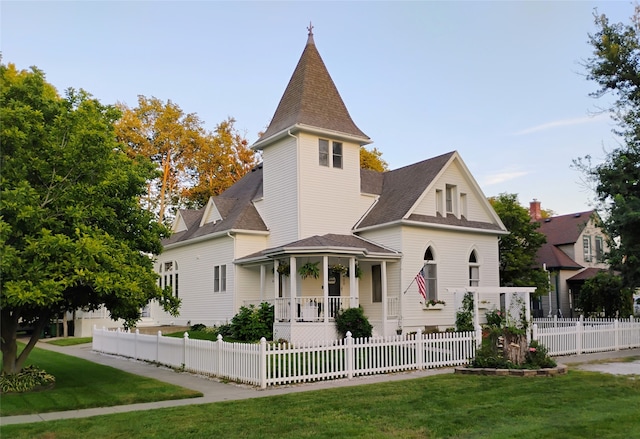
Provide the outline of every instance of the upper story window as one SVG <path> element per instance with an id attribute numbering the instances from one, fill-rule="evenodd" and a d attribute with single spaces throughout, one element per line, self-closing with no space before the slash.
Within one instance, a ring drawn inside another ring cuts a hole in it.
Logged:
<path id="1" fill-rule="evenodd" d="M 319 139 L 319 164 L 322 166 L 329 166 L 329 141 L 324 139 Z"/>
<path id="2" fill-rule="evenodd" d="M 452 213 L 450 214 L 455 214 L 455 207 L 456 185 L 445 185 L 445 193 L 446 203 L 445 205 L 447 214 Z"/>
<path id="3" fill-rule="evenodd" d="M 169 287 L 175 297 L 179 297 L 179 281 L 178 266 L 177 261 L 168 261 L 160 264 L 159 269 L 160 278 L 159 279 L 159 284 L 160 288 L 165 288 Z"/>
<path id="4" fill-rule="evenodd" d="M 436 199 L 436 213 L 441 215 L 444 216 L 443 201 L 443 191 L 440 189 L 436 189 L 435 193 Z"/>
<path id="5" fill-rule="evenodd" d="M 343 144 L 340 142 L 331 141 L 324 139 L 319 139 L 319 165 L 328 167 L 341 168 L 343 167 Z M 329 148 L 331 142 L 331 155 Z"/>
<path id="6" fill-rule="evenodd" d="M 437 265 L 435 260 L 433 251 L 432 247 L 428 247 L 425 252 L 424 259 L 423 275 L 425 280 L 425 288 L 426 300 L 429 301 L 431 300 L 436 301 L 438 300 L 437 295 Z"/>
<path id="7" fill-rule="evenodd" d="M 604 260 L 604 247 L 603 238 L 600 236 L 596 236 L 595 239 L 595 262 L 603 262 Z"/>
<path id="8" fill-rule="evenodd" d="M 343 149 L 342 147 L 342 143 L 338 142 L 332 142 L 333 148 L 333 167 L 336 168 L 342 168 L 342 153 Z"/>
<path id="9" fill-rule="evenodd" d="M 214 292 L 226 292 L 226 265 L 215 265 L 214 268 Z"/>
<path id="10" fill-rule="evenodd" d="M 584 236 L 583 239 L 583 251 L 584 261 L 587 262 L 591 262 L 592 258 L 591 240 L 591 236 Z"/>

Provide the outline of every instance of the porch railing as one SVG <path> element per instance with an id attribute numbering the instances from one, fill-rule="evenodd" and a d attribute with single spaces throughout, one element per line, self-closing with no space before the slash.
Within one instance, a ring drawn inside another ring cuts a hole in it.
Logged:
<path id="1" fill-rule="evenodd" d="M 337 313 L 341 309 L 353 308 L 358 306 L 358 298 L 345 296 L 333 297 L 326 298 L 322 296 L 306 296 L 302 297 L 297 297 L 275 298 L 275 320 L 282 322 L 288 321 L 311 322 L 324 322 L 326 316 L 329 321 L 334 321 Z"/>

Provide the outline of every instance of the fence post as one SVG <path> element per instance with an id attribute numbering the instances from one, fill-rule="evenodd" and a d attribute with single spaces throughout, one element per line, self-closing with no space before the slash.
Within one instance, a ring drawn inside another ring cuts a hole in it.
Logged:
<path id="1" fill-rule="evenodd" d="M 617 317 L 614 321 L 614 335 L 615 351 L 618 351 L 619 349 L 619 341 L 620 337 L 619 336 L 619 321 Z"/>
<path id="2" fill-rule="evenodd" d="M 260 375 L 259 379 L 260 383 L 260 388 L 264 390 L 267 386 L 267 366 L 266 343 L 266 338 L 262 337 L 260 340 L 260 356 L 259 354 Z"/>
<path id="3" fill-rule="evenodd" d="M 415 338 L 416 348 L 416 366 L 419 371 L 425 368 L 424 361 L 424 348 L 425 344 L 423 341 L 423 334 L 419 331 L 418 331 Z M 427 334 L 424 334 L 425 339 L 426 338 Z"/>
<path id="4" fill-rule="evenodd" d="M 583 318 L 582 315 L 580 319 L 576 324 L 576 354 L 580 354 L 582 353 L 582 349 L 583 329 L 582 320 L 583 322 Z"/>
<path id="5" fill-rule="evenodd" d="M 475 336 L 476 346 L 477 348 L 481 348 L 482 344 L 482 328 L 478 325 L 475 330 Z"/>
<path id="6" fill-rule="evenodd" d="M 93 326 L 92 341 L 92 350 L 97 351 L 99 351 L 99 349 L 95 349 L 99 346 L 99 340 L 96 336 L 97 329 L 97 325 L 94 324 Z"/>
<path id="7" fill-rule="evenodd" d="M 346 345 L 345 350 L 346 350 L 345 355 L 346 364 L 345 364 L 347 376 L 348 380 L 353 378 L 353 356 L 354 358 L 353 351 L 353 342 L 352 333 L 348 330 L 346 334 L 345 345 Z"/>
<path id="8" fill-rule="evenodd" d="M 532 340 L 534 341 L 538 341 L 538 327 L 537 323 L 534 323 L 532 326 Z"/>
<path id="9" fill-rule="evenodd" d="M 222 347 L 223 339 L 222 335 L 218 334 L 217 339 L 216 345 L 217 351 L 217 366 L 216 375 L 219 377 L 223 376 L 222 375 L 221 370 L 222 372 L 222 351 L 223 353 Z"/>
<path id="10" fill-rule="evenodd" d="M 187 359 L 187 346 L 189 338 L 189 334 L 185 331 L 183 335 L 183 358 L 182 365 L 183 369 L 186 369 L 187 365 L 186 363 Z"/>

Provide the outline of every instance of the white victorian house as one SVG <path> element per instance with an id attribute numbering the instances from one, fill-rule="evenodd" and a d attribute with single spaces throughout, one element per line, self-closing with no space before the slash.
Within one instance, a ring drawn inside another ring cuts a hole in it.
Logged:
<path id="1" fill-rule="evenodd" d="M 311 31 L 307 43 L 269 126 L 252 148 L 262 152 L 263 162 L 222 194 L 213 198 L 200 210 L 180 210 L 175 220 L 172 236 L 164 242 L 164 250 L 156 262 L 162 286 L 170 285 L 182 302 L 179 318 L 164 314 L 158 306 L 152 305 L 149 318 L 155 323 L 183 325 L 201 323 L 210 326 L 230 321 L 241 306 L 267 301 L 275 305 L 274 338 L 295 342 L 336 338 L 334 316 L 339 309 L 361 306 L 374 327 L 374 335 L 388 335 L 434 327 L 453 327 L 462 292 L 471 287 L 481 287 L 483 303 L 500 306 L 498 247 L 499 236 L 508 233 L 458 153 L 453 151 L 386 173 L 360 169 L 359 148 L 372 142 L 354 123 L 317 50 Z M 422 269 L 425 279 L 425 301 L 413 280 Z M 318 278 L 299 274 L 302 266 L 317 267 Z M 445 302 L 431 308 L 427 302 Z"/>

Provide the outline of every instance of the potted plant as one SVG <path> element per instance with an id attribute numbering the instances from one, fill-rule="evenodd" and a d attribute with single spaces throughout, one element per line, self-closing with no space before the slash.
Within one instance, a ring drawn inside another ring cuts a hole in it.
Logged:
<path id="1" fill-rule="evenodd" d="M 348 272 L 348 268 L 345 266 L 341 264 L 335 264 L 329 267 L 329 268 L 332 273 L 336 275 L 344 275 Z"/>
<path id="2" fill-rule="evenodd" d="M 425 309 L 431 310 L 432 309 L 436 309 L 438 310 L 443 309 L 446 304 L 444 301 L 440 300 L 434 300 L 432 299 L 425 302 Z"/>
<path id="3" fill-rule="evenodd" d="M 290 274 L 290 267 L 289 263 L 285 262 L 281 262 L 278 266 L 277 271 L 280 275 L 289 276 Z"/>
<path id="4" fill-rule="evenodd" d="M 298 274 L 304 279 L 308 277 L 311 277 L 318 280 L 320 274 L 320 270 L 318 266 L 319 262 L 311 263 L 312 262 L 307 262 L 298 269 Z"/>

